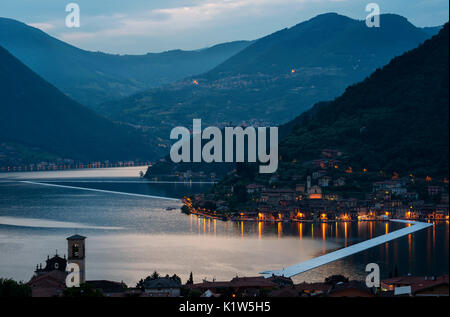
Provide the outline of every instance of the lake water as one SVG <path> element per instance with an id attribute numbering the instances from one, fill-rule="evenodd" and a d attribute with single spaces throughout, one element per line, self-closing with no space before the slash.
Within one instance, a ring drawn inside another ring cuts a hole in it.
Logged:
<path id="1" fill-rule="evenodd" d="M 156 197 L 180 198 L 184 195 L 206 190 L 210 184 L 149 182 L 138 178 L 138 173 L 145 168 L 127 168 L 48 172 L 0 174 L 0 277 L 10 277 L 18 280 L 29 281 L 37 263 L 45 263 L 46 255 L 66 254 L 66 237 L 76 233 L 86 236 L 86 279 L 102 279 L 123 281 L 132 287 L 140 279 L 150 274 L 155 270 L 163 274 L 177 274 L 185 281 L 192 270 L 196 282 L 206 279 L 228 280 L 236 276 L 257 276 L 259 272 L 271 269 L 278 269 L 304 261 L 333 250 L 402 228 L 404 224 L 380 222 L 358 222 L 333 224 L 289 223 L 248 223 L 216 221 L 182 214 L 179 209 L 181 203 L 177 200 L 161 199 Z M 325 277 L 334 274 L 342 274 L 351 278 L 364 279 L 366 264 L 374 262 L 380 265 L 382 277 L 387 277 L 397 267 L 399 274 L 430 275 L 448 274 L 449 260 L 449 222 L 442 222 L 427 229 L 294 277 L 294 282 L 311 281 L 323 281 Z M 23 181 L 41 182 L 62 187 L 40 185 Z M 77 187 L 109 191 L 103 192 L 82 190 Z M 138 195 L 125 195 L 111 192 L 124 192 Z M 137 196 L 146 195 L 157 197 Z"/>

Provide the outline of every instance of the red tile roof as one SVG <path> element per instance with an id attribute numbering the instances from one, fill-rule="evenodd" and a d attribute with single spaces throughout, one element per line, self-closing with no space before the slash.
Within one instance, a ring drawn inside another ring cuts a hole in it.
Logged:
<path id="1" fill-rule="evenodd" d="M 443 275 L 434 278 L 432 277 L 416 276 L 396 277 L 384 280 L 380 282 L 386 286 L 393 285 L 394 287 L 403 286 L 411 286 L 411 291 L 413 294 L 419 291 L 424 290 L 429 288 L 444 284 L 449 284 L 449 275 Z"/>

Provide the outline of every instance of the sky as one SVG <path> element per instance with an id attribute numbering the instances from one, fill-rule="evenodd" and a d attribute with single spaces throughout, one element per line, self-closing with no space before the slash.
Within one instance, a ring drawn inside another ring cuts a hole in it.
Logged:
<path id="1" fill-rule="evenodd" d="M 381 13 L 395 13 L 405 17 L 416 26 L 434 26 L 443 24 L 449 20 L 449 0 L 228 0 L 70 0 L 0 0 L 0 16 L 15 19 L 39 28 L 57 38 L 83 49 L 119 54 L 144 54 L 150 52 L 159 52 L 174 49 L 192 50 L 211 46 L 217 44 L 237 40 L 253 40 L 287 27 L 293 26 L 322 13 L 335 12 L 357 19 L 363 20 L 369 14 L 365 10 L 367 3 L 374 2 L 379 5 Z M 67 14 L 66 5 L 72 2 L 78 4 L 80 11 L 80 28 L 68 28 L 65 23 Z"/>

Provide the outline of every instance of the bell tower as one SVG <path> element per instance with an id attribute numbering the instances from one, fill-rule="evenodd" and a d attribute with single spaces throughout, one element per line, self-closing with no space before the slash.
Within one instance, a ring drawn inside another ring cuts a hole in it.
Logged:
<path id="1" fill-rule="evenodd" d="M 68 263 L 74 263 L 78 264 L 80 271 L 80 283 L 84 283 L 85 281 L 85 241 L 86 237 L 79 235 L 74 235 L 67 238 L 68 244 Z"/>

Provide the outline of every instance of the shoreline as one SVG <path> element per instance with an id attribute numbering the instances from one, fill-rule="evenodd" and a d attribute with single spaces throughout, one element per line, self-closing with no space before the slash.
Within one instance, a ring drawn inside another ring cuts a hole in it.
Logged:
<path id="1" fill-rule="evenodd" d="M 340 220 L 342 219 L 334 220 L 325 220 L 317 219 L 319 220 L 306 219 L 302 220 L 298 219 L 288 219 L 280 220 L 264 219 L 244 218 L 224 217 L 211 215 L 193 211 L 188 212 L 190 213 L 182 212 L 187 215 L 194 215 L 202 218 L 218 220 L 226 222 L 228 221 L 237 222 L 252 222 L 275 223 L 337 223 L 360 222 L 388 222 L 392 219 L 389 218 L 385 219 L 354 219 Z M 438 222 L 442 222 L 449 221 L 448 219 L 401 219 L 399 220 L 412 221 L 422 221 L 430 223 Z"/>

